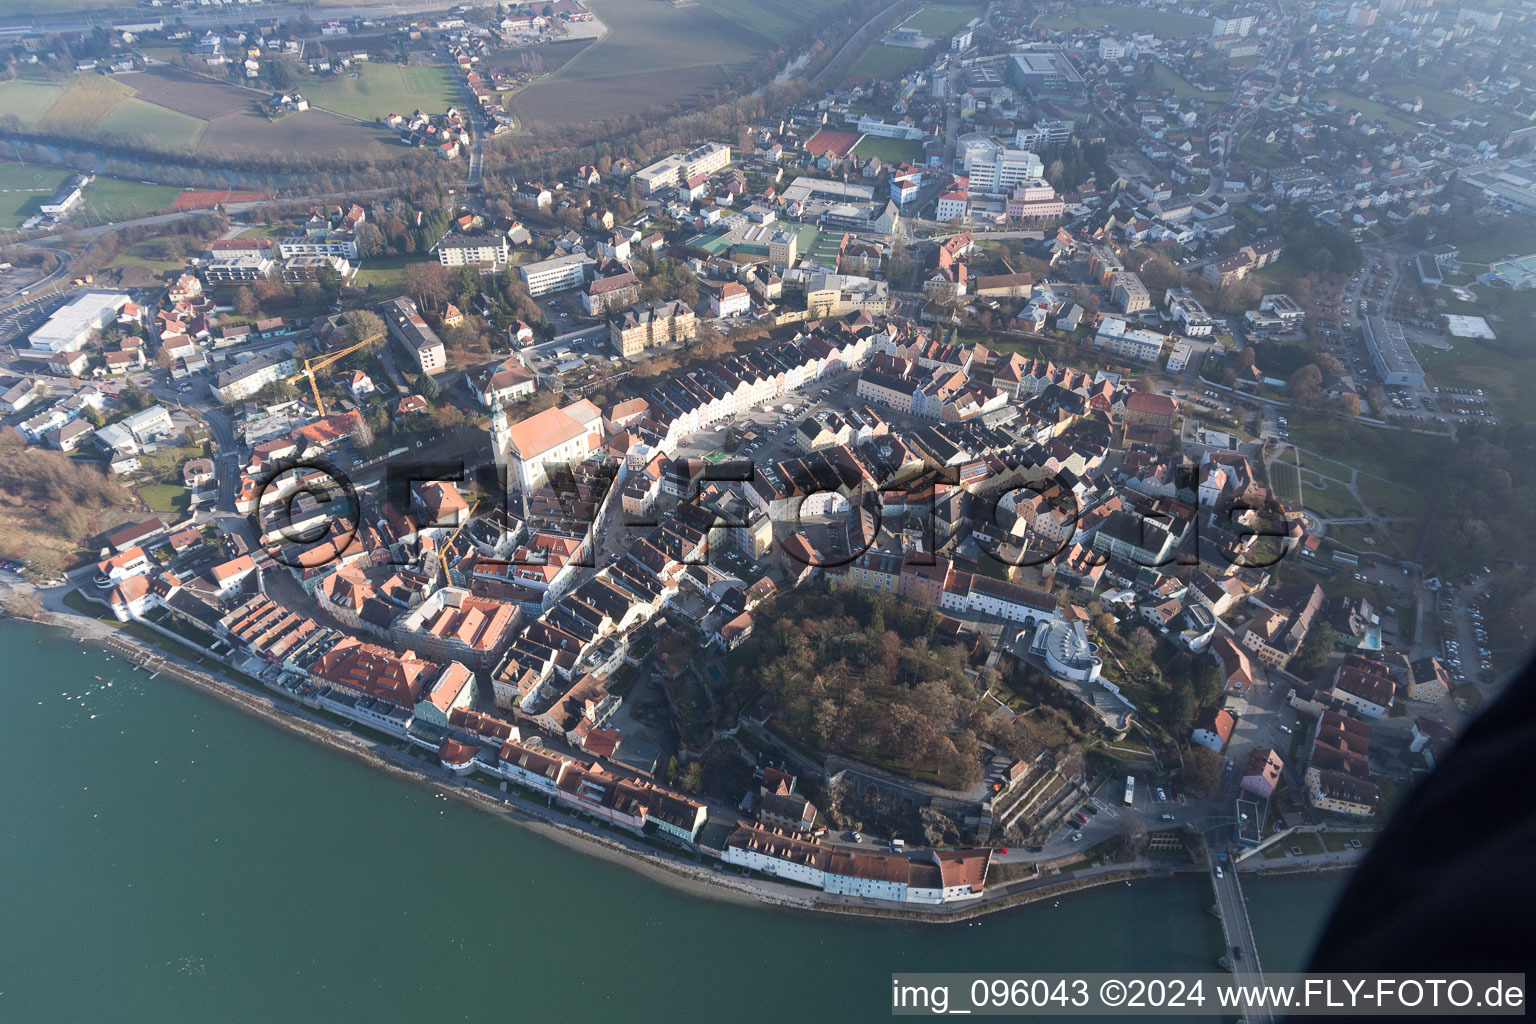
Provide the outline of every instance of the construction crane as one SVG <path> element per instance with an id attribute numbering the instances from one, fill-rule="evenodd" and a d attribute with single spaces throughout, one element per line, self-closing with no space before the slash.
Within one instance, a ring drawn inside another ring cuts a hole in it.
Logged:
<path id="1" fill-rule="evenodd" d="M 448 539 L 438 546 L 438 559 L 442 570 L 443 586 L 452 585 L 447 560 L 447 552 L 472 517 L 478 505 L 478 498 L 471 501 L 465 514 L 459 525 L 448 538 Z"/>
<path id="2" fill-rule="evenodd" d="M 303 369 L 286 379 L 286 383 L 292 384 L 304 377 L 308 378 L 318 415 L 322 416 L 326 414 L 315 376 L 318 371 L 333 364 L 344 357 L 369 345 L 383 337 L 383 332 L 376 332 L 368 337 L 347 347 L 319 358 L 305 360 Z"/>

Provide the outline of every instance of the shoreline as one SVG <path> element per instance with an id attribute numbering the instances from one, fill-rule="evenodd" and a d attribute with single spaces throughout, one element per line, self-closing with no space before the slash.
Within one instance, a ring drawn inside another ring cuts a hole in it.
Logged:
<path id="1" fill-rule="evenodd" d="M 992 893 L 964 904 L 918 909 L 912 905 L 865 900 L 854 904 L 816 890 L 746 877 L 729 870 L 689 863 L 681 856 L 664 853 L 627 834 L 539 804 L 511 787 L 504 793 L 486 783 L 446 773 L 437 777 L 416 758 L 381 739 L 338 726 L 301 705 L 284 703 L 262 686 L 253 687 L 186 661 L 146 640 L 126 634 L 71 610 L 62 612 L 45 609 L 40 619 L 5 613 L 6 618 L 64 630 L 79 643 L 91 643 L 149 672 L 170 674 L 179 684 L 206 694 L 258 720 L 362 762 L 393 777 L 434 788 L 446 796 L 581 853 L 637 873 L 672 890 L 696 898 L 796 912 L 933 924 L 956 924 L 1099 886 L 1205 872 L 1201 865 L 1110 867 L 1096 873 L 1054 880 L 1022 879 L 1000 884 Z M 1341 870 L 1355 866 L 1347 862 L 1258 865 L 1245 873 L 1258 876 Z"/>

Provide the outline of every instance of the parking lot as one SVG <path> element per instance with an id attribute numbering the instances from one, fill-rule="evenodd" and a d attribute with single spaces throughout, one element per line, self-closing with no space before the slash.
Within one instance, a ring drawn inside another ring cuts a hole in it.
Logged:
<path id="1" fill-rule="evenodd" d="M 1479 682 L 1490 681 L 1494 676 L 1494 667 L 1482 605 L 1488 595 L 1483 591 L 1450 584 L 1441 587 L 1436 596 L 1436 611 L 1438 622 L 1438 653 L 1458 683 L 1470 679 Z"/>

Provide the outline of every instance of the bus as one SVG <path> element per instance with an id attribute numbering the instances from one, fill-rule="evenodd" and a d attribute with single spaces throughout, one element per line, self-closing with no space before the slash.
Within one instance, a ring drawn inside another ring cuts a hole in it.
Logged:
<path id="1" fill-rule="evenodd" d="M 1124 806 L 1129 807 L 1133 806 L 1134 797 L 1135 781 L 1133 776 L 1127 775 L 1124 794 Z"/>

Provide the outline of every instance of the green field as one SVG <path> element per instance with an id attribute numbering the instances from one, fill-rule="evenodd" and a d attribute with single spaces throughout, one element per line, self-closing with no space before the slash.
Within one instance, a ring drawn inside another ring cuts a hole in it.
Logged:
<path id="1" fill-rule="evenodd" d="M 902 161 L 919 161 L 922 157 L 922 144 L 920 140 L 893 139 L 866 135 L 858 143 L 853 150 L 855 157 L 866 158 L 875 157 L 886 163 L 896 163 Z"/>
<path id="2" fill-rule="evenodd" d="M 791 38 L 795 32 L 835 9 L 845 5 L 846 0 L 705 0 L 705 6 L 731 20 L 745 30 L 774 43 L 782 43 Z"/>
<path id="3" fill-rule="evenodd" d="M 47 111 L 42 120 L 52 127 L 74 132 L 90 133 L 102 125 L 118 105 L 132 95 L 132 90 L 115 79 L 95 74 L 77 75 L 58 99 Z"/>
<path id="4" fill-rule="evenodd" d="M 1329 90 L 1318 95 L 1319 99 L 1331 100 L 1335 102 L 1340 113 L 1352 108 L 1358 110 L 1368 118 L 1382 120 L 1395 129 L 1401 131 L 1414 130 L 1417 125 L 1411 116 L 1382 104 L 1339 90 Z"/>
<path id="5" fill-rule="evenodd" d="M 924 7 L 903 23 L 901 27 L 916 29 L 929 38 L 942 38 L 952 35 L 967 24 L 976 15 L 978 11 L 948 7 Z"/>
<path id="6" fill-rule="evenodd" d="M 1357 425 L 1347 438 L 1339 437 L 1337 422 L 1326 418 L 1298 417 L 1293 418 L 1290 428 L 1293 443 L 1309 451 L 1323 452 L 1336 461 L 1387 480 L 1415 486 L 1423 480 L 1426 466 L 1436 465 L 1441 455 L 1433 450 L 1441 443 L 1434 439 L 1395 430 Z M 1303 465 L 1317 468 L 1331 476 L 1331 472 L 1310 455 L 1302 454 Z M 1312 507 L 1314 495 L 1309 491 L 1306 497 L 1308 506 Z"/>
<path id="7" fill-rule="evenodd" d="M 1089 29 L 1111 26 L 1133 32 L 1150 32 L 1166 38 L 1179 38 L 1192 35 L 1206 35 L 1211 31 L 1212 19 L 1178 13 L 1130 7 L 1098 6 L 1081 8 L 1069 13 L 1042 17 L 1035 22 L 1037 26 L 1062 30 L 1078 28 Z"/>
<path id="8" fill-rule="evenodd" d="M 650 0 L 590 0 L 588 6 L 608 30 L 601 38 L 582 49 L 553 72 L 512 94 L 511 106 L 525 127 L 604 121 L 675 104 L 683 105 L 731 80 L 750 63 L 779 45 L 778 39 L 794 29 L 788 18 L 808 18 L 839 5 L 827 0 L 778 0 L 765 6 L 743 0 L 708 0 L 705 4 L 680 8 Z"/>
<path id="9" fill-rule="evenodd" d="M 408 115 L 418 108 L 429 114 L 440 113 L 463 102 L 449 71 L 443 67 L 405 67 L 397 64 L 372 63 L 360 66 L 356 77 L 327 75 L 304 79 L 300 88 L 312 105 L 361 120 L 371 121 L 393 113 Z"/>
<path id="10" fill-rule="evenodd" d="M 99 130 L 106 133 L 119 133 L 137 144 L 147 139 L 153 139 L 155 148 L 172 151 L 188 151 L 195 147 L 208 123 L 201 119 L 135 98 L 123 99 L 111 112 L 110 119 L 100 125 Z"/>
<path id="11" fill-rule="evenodd" d="M 85 190 L 84 197 L 88 209 L 102 218 L 112 220 L 125 220 L 154 213 L 168 209 L 182 190 L 175 186 L 156 185 L 108 177 L 99 177 Z"/>
<path id="12" fill-rule="evenodd" d="M 879 79 L 895 79 L 921 67 L 924 62 L 924 51 L 920 49 L 879 44 L 872 47 L 851 68 L 850 75 L 854 77 L 869 77 Z"/>
<path id="13" fill-rule="evenodd" d="M 15 114 L 27 127 L 82 137 L 101 138 L 176 152 L 192 150 L 208 122 L 134 97 L 132 88 L 119 79 L 96 74 L 81 74 L 63 84 L 20 81 L 0 85 L 0 115 Z"/>
<path id="14" fill-rule="evenodd" d="M 109 265 L 115 267 L 141 267 L 158 274 L 182 269 L 187 265 L 182 257 L 163 259 L 156 253 L 157 241 L 151 240 L 131 244 L 123 248 Z"/>
<path id="15" fill-rule="evenodd" d="M 14 81 L 0 85 L 0 115 L 14 114 L 28 127 L 34 126 L 48 110 L 65 92 L 65 86 L 49 82 Z"/>
<path id="16" fill-rule="evenodd" d="M 1219 103 L 1226 100 L 1230 93 L 1222 90 L 1203 90 L 1196 87 L 1159 60 L 1153 64 L 1152 81 L 1151 89 L 1156 90 L 1169 90 L 1177 97 L 1183 99 L 1204 99 Z"/>
<path id="17" fill-rule="evenodd" d="M 1409 491 L 1401 486 L 1362 473 L 1356 480 L 1356 489 L 1362 500 L 1374 514 L 1388 518 L 1423 518 L 1427 512 L 1427 502 L 1423 495 Z"/>
<path id="18" fill-rule="evenodd" d="M 168 513 L 179 515 L 184 514 L 190 504 L 190 494 L 185 487 L 177 484 L 141 484 L 136 490 L 151 512 Z"/>
<path id="19" fill-rule="evenodd" d="M 0 228 L 14 228 L 39 212 L 38 207 L 70 174 L 66 169 L 52 167 L 32 167 L 7 163 L 0 165 Z"/>
<path id="20" fill-rule="evenodd" d="M 355 287 L 365 289 L 371 287 L 375 292 L 386 293 L 398 292 L 403 285 L 403 269 L 407 262 L 421 262 L 420 257 L 414 258 L 400 255 L 371 258 L 361 261 L 354 283 Z"/>
<path id="21" fill-rule="evenodd" d="M 1527 343 L 1532 324 L 1528 316 L 1513 317 L 1506 306 L 1507 322 L 1494 325 L 1501 338 L 1517 339 L 1506 349 L 1503 341 L 1491 343 L 1472 339 L 1450 339 L 1452 350 L 1424 350 L 1418 353 L 1429 382 L 1437 387 L 1483 388 L 1495 413 L 1501 417 L 1526 422 L 1536 419 L 1536 411 L 1530 402 L 1531 388 L 1536 386 L 1536 359 L 1530 358 L 1530 352 L 1519 352 Z M 1536 291 L 1519 293 L 1501 292 L 1497 294 L 1508 299 L 1511 305 L 1536 304 Z"/>
<path id="22" fill-rule="evenodd" d="M 65 168 L 49 166 L 25 166 L 13 163 L 0 163 L 0 228 L 15 228 L 39 211 L 38 206 L 73 173 Z M 181 190 L 177 187 L 150 185 L 108 177 L 98 177 L 84 192 L 87 215 L 93 213 L 102 219 L 127 219 L 156 212 L 169 207 Z"/>

